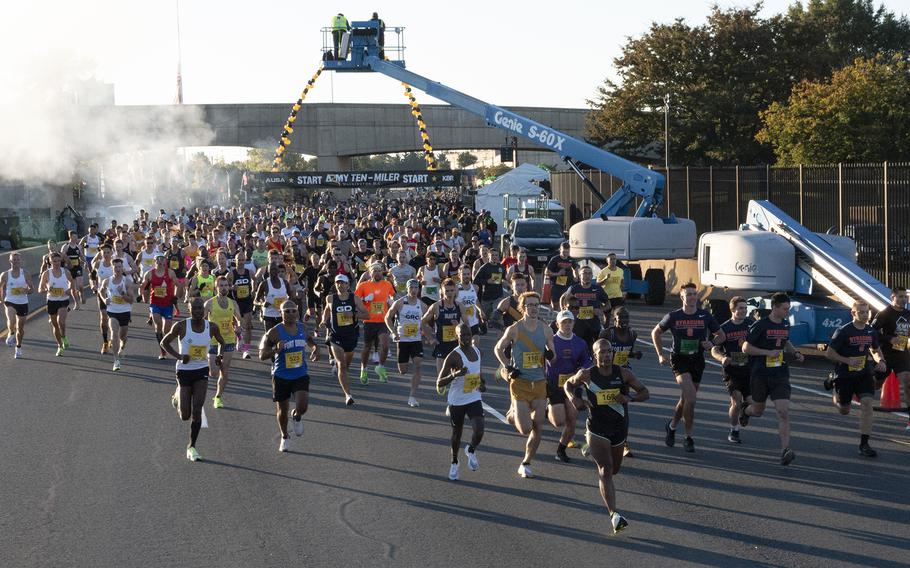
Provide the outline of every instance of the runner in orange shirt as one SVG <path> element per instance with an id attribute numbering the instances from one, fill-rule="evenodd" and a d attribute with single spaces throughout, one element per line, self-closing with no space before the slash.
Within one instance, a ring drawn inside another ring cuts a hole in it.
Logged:
<path id="1" fill-rule="evenodd" d="M 369 379 L 366 367 L 372 347 L 376 344 L 379 357 L 379 364 L 375 367 L 375 371 L 382 383 L 387 382 L 388 372 L 385 367 L 389 343 L 389 334 L 384 317 L 395 295 L 395 290 L 391 283 L 383 278 L 384 265 L 377 262 L 370 265 L 370 279 L 360 283 L 355 290 L 355 295 L 361 298 L 368 310 L 369 316 L 364 326 L 364 344 L 361 359 L 360 382 L 365 385 L 369 383 Z"/>

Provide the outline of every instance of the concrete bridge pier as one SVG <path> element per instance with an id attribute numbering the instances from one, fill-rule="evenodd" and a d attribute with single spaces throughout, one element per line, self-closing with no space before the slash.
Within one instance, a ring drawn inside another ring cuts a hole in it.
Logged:
<path id="1" fill-rule="evenodd" d="M 352 156 L 325 155 L 317 155 L 318 163 L 318 169 L 321 171 L 346 171 L 351 169 L 352 161 Z"/>

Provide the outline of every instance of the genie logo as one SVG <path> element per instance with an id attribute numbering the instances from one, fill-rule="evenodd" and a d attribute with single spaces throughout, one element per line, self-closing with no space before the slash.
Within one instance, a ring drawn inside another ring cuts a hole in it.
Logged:
<path id="1" fill-rule="evenodd" d="M 502 111 L 497 111 L 494 116 L 494 123 L 505 129 L 511 130 L 519 134 L 523 133 L 524 125 L 516 119 L 504 115 Z"/>
<path id="2" fill-rule="evenodd" d="M 531 123 L 525 132 L 525 124 L 520 117 L 514 116 L 509 116 L 499 109 L 493 116 L 492 122 L 496 125 L 500 127 L 522 135 L 556 151 L 563 151 L 563 144 L 568 139 L 564 136 L 543 126 Z"/>
<path id="3" fill-rule="evenodd" d="M 753 273 L 757 271 L 757 265 L 754 263 L 748 263 L 736 262 L 734 266 L 734 270 L 738 272 L 749 273 L 749 274 Z"/>

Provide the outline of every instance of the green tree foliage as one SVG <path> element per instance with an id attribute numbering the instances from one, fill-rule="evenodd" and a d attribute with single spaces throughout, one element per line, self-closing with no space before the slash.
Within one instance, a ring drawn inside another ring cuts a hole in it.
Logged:
<path id="1" fill-rule="evenodd" d="M 271 171 L 273 163 L 274 153 L 274 149 L 250 148 L 247 152 L 247 156 L 246 160 L 232 162 L 231 166 L 235 167 L 240 170 L 251 171 L 266 172 Z M 283 154 L 282 165 L 279 170 L 284 172 L 289 171 L 314 171 L 317 167 L 317 162 L 316 158 L 308 159 L 302 154 L 295 152 L 288 151 Z"/>
<path id="2" fill-rule="evenodd" d="M 512 170 L 512 167 L 504 164 L 499 164 L 491 166 L 482 166 L 476 169 L 475 177 L 478 179 L 485 179 L 491 177 L 497 177 L 506 173 Z"/>
<path id="3" fill-rule="evenodd" d="M 758 163 L 772 160 L 772 148 L 755 138 L 762 125 L 759 113 L 775 102 L 786 101 L 794 84 L 802 80 L 826 77 L 858 56 L 895 53 L 910 46 L 910 22 L 874 6 L 870 0 L 812 0 L 804 7 L 797 2 L 786 13 L 764 19 L 757 16 L 761 6 L 724 10 L 715 6 L 704 25 L 691 26 L 679 19 L 669 24 L 653 24 L 643 37 L 630 39 L 615 62 L 619 77 L 618 83 L 608 80 L 598 89 L 588 120 L 585 137 L 595 143 L 630 156 L 638 155 L 664 138 L 663 96 L 670 93 L 670 161 L 677 164 Z"/>
<path id="4" fill-rule="evenodd" d="M 363 156 L 355 156 L 352 161 L 352 169 L 362 171 L 372 171 L 377 170 L 381 171 L 398 170 L 422 170 L 426 169 L 426 163 L 423 153 L 415 152 L 398 154 L 386 154 Z M 435 154 L 438 169 L 450 169 L 451 165 L 444 155 L 440 154 Z"/>
<path id="5" fill-rule="evenodd" d="M 857 59 L 853 64 L 835 72 L 829 80 L 803 82 L 795 86 L 787 103 L 774 103 L 760 115 L 765 126 L 757 135 L 758 140 L 772 146 L 780 164 L 825 163 L 848 161 L 894 161 L 910 159 L 910 63 L 896 54 L 893 58 Z"/>
<path id="6" fill-rule="evenodd" d="M 464 169 L 469 167 L 475 164 L 478 160 L 477 156 L 467 151 L 465 151 L 458 154 L 457 159 L 457 164 L 460 169 Z"/>

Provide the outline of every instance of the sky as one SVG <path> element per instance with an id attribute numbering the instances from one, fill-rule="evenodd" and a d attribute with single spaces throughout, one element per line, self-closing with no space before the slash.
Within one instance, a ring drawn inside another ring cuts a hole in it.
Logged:
<path id="1" fill-rule="evenodd" d="M 321 28 L 328 25 L 336 9 L 352 20 L 367 19 L 377 9 L 389 28 L 403 25 L 408 69 L 493 104 L 583 108 L 605 78 L 614 76 L 612 62 L 629 36 L 642 36 L 653 21 L 668 22 L 681 17 L 693 24 L 703 22 L 713 2 L 700 0 L 576 1 L 483 2 L 464 0 L 458 2 L 344 1 L 336 3 L 281 0 L 179 0 L 184 103 L 274 103 L 294 101 L 320 62 Z M 4 8 L 6 22 L 17 22 L 0 36 L 0 49 L 34 71 L 33 61 L 53 61 L 114 84 L 116 104 L 172 104 L 178 55 L 177 28 L 178 0 L 52 0 L 41 2 L 17 2 Z M 345 102 L 384 103 L 405 101 L 398 82 L 378 74 L 325 74 L 320 78 L 306 102 Z M 762 16 L 779 13 L 792 3 L 788 0 L 765 0 Z M 885 7 L 899 13 L 910 14 L 910 0 L 886 0 Z M 721 7 L 744 6 L 749 2 L 716 0 Z M 436 102 L 417 92 L 418 102 Z"/>

